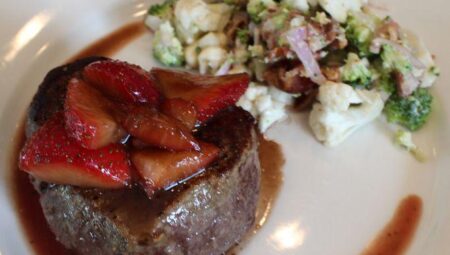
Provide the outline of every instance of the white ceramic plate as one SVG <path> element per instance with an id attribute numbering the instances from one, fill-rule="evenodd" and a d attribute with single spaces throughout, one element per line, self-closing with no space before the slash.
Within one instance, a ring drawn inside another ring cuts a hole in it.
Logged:
<path id="1" fill-rule="evenodd" d="M 442 0 L 381 1 L 377 3 L 388 6 L 392 15 L 400 24 L 413 30 L 421 36 L 437 57 L 437 61 L 442 70 L 442 76 L 433 92 L 436 96 L 435 110 L 429 124 L 415 136 L 417 143 L 429 157 L 429 161 L 424 164 L 417 162 L 408 154 L 392 145 L 390 132 L 382 121 L 378 121 L 353 135 L 347 142 L 335 149 L 327 149 L 314 140 L 303 116 L 292 116 L 290 120 L 277 126 L 269 131 L 268 136 L 282 144 L 287 163 L 284 168 L 285 181 L 267 224 L 251 240 L 241 254 L 311 254 L 315 255 L 344 254 L 359 254 L 391 217 L 400 200 L 410 194 L 418 194 L 424 201 L 424 213 L 409 254 L 450 254 L 450 202 L 450 147 L 449 122 L 450 110 L 449 95 L 447 91 L 450 76 L 449 32 L 450 16 L 447 11 L 450 7 L 450 2 Z M 0 2 L 0 151 L 0 255 L 31 254 L 28 243 L 24 237 L 14 210 L 7 181 L 9 173 L 8 158 L 16 129 L 39 83 L 48 70 L 62 63 L 81 49 L 129 21 L 140 19 L 150 2 L 137 0 L 124 1 L 116 0 L 81 1 L 59 0 L 18 0 Z M 114 56 L 147 67 L 152 67 L 150 35 L 145 35 Z"/>

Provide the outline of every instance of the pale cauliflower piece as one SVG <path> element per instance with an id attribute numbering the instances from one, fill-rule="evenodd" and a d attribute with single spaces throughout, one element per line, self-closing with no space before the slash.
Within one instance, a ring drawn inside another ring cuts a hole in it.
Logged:
<path id="1" fill-rule="evenodd" d="M 197 38 L 200 33 L 205 32 L 218 32 L 222 31 L 230 17 L 232 8 L 228 5 L 223 3 L 208 4 L 202 0 L 178 0 L 175 5 L 175 22 L 178 35 L 187 43 L 190 44 Z"/>
<path id="2" fill-rule="evenodd" d="M 315 7 L 317 4 L 317 0 L 284 0 L 283 3 L 292 8 L 294 8 L 303 12 L 308 12 L 310 9 L 310 7 Z"/>
<path id="3" fill-rule="evenodd" d="M 227 43 L 227 39 L 224 33 L 209 32 L 198 40 L 189 45 L 185 47 L 184 56 L 187 65 L 191 68 L 198 68 L 198 58 L 203 48 L 215 46 L 220 47 L 225 47 L 226 43 Z"/>
<path id="4" fill-rule="evenodd" d="M 343 23 L 347 20 L 348 13 L 352 11 L 361 11 L 362 6 L 366 4 L 367 4 L 368 0 L 318 0 L 318 2 L 322 8 L 326 11 L 337 21 Z"/>
<path id="5" fill-rule="evenodd" d="M 208 33 L 199 39 L 197 43 L 200 48 L 203 48 L 211 46 L 219 46 L 224 47 L 227 43 L 227 38 L 225 34 L 221 32 L 219 33 L 214 32 L 210 32 Z"/>
<path id="6" fill-rule="evenodd" d="M 282 2 L 284 3 L 288 6 L 304 12 L 310 11 L 309 10 L 309 5 L 307 0 L 286 0 Z"/>
<path id="7" fill-rule="evenodd" d="M 250 112 L 258 121 L 260 131 L 264 132 L 275 123 L 284 119 L 287 117 L 286 108 L 289 105 L 293 104 L 293 96 L 289 94 L 272 87 L 263 86 L 252 82 L 244 95 L 240 99 L 237 104 L 237 105 Z"/>
<path id="8" fill-rule="evenodd" d="M 215 46 L 211 46 L 209 47 L 203 48 L 198 56 L 199 73 L 203 74 L 207 74 L 210 70 L 212 74 L 213 73 L 224 63 L 227 58 L 228 55 L 226 50 L 221 47 Z"/>
<path id="9" fill-rule="evenodd" d="M 319 102 L 314 105 L 309 119 L 309 123 L 316 138 L 327 146 L 332 147 L 341 143 L 354 132 L 363 126 L 377 118 L 381 114 L 383 107 L 383 101 L 379 93 L 375 91 L 361 90 L 355 90 L 348 84 L 328 82 L 320 86 L 318 98 Z M 359 104 L 353 107 L 352 104 Z"/>
<path id="10" fill-rule="evenodd" d="M 199 52 L 201 49 L 196 42 L 191 44 L 185 47 L 184 55 L 187 66 L 191 68 L 197 68 L 198 66 L 198 56 Z"/>

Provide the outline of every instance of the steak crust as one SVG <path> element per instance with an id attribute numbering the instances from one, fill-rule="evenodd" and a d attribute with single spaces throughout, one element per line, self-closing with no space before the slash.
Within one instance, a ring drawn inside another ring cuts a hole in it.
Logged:
<path id="1" fill-rule="evenodd" d="M 45 216 L 53 232 L 61 243 L 80 254 L 98 255 L 117 254 L 141 255 L 148 254 L 222 254 L 237 243 L 252 226 L 254 222 L 259 190 L 260 171 L 257 134 L 255 121 L 249 113 L 237 107 L 230 107 L 220 113 L 204 125 L 196 132 L 196 136 L 221 148 L 219 159 L 200 174 L 166 191 L 160 191 L 150 201 L 143 191 L 137 187 L 117 190 L 85 189 L 68 185 L 58 185 L 32 180 L 36 189 L 40 194 L 40 201 Z M 51 114 L 62 109 L 68 79 L 77 75 L 84 66 L 102 58 L 88 58 L 52 70 L 43 81 L 30 107 L 27 122 L 27 136 L 31 135 Z"/>

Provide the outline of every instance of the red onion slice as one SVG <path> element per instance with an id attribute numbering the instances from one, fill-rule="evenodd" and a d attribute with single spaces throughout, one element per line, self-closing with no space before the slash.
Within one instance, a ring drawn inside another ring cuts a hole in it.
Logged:
<path id="1" fill-rule="evenodd" d="M 396 76 L 398 91 L 400 96 L 403 97 L 407 97 L 411 95 L 419 86 L 420 85 L 420 81 L 416 78 L 414 77 L 412 73 L 407 73 L 403 74 L 397 73 Z"/>
<path id="2" fill-rule="evenodd" d="M 394 42 L 383 38 L 377 38 L 373 40 L 371 45 L 370 50 L 372 53 L 379 54 L 381 50 L 381 46 L 385 44 L 385 45 L 389 45 L 409 59 L 411 63 L 415 68 L 424 70 L 425 68 L 426 70 L 426 66 L 411 53 L 411 51 L 397 43 Z"/>
<path id="3" fill-rule="evenodd" d="M 227 60 L 226 60 L 217 71 L 215 74 L 217 76 L 227 75 L 231 68 L 232 62 L 233 61 Z"/>
<path id="4" fill-rule="evenodd" d="M 294 50 L 299 59 L 304 66 L 308 77 L 314 82 L 318 84 L 323 84 L 326 80 L 322 73 L 319 65 L 315 58 L 313 53 L 311 49 L 306 41 L 307 37 L 307 31 L 305 27 L 300 27 L 288 31 L 286 37 L 290 45 L 292 50 Z"/>

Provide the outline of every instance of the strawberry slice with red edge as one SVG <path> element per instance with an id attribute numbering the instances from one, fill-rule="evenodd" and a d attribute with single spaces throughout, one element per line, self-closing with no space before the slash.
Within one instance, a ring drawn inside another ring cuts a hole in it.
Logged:
<path id="1" fill-rule="evenodd" d="M 218 112 L 229 106 L 234 105 L 245 92 L 248 87 L 249 81 L 249 75 L 244 73 L 220 76 L 212 76 L 202 75 L 179 71 L 156 68 L 152 68 L 151 73 L 160 87 L 164 95 L 168 98 L 180 98 L 193 103 L 197 109 L 197 118 L 201 123 L 213 116 Z"/>
<path id="2" fill-rule="evenodd" d="M 198 173 L 216 159 L 220 152 L 219 148 L 209 143 L 200 142 L 201 151 L 172 152 L 157 150 L 146 150 L 133 152 L 131 156 L 131 160 L 142 180 L 141 184 L 149 197 L 151 198 L 156 191 L 169 187 L 177 183 Z"/>
<path id="3" fill-rule="evenodd" d="M 91 83 L 104 93 L 125 103 L 148 103 L 154 105 L 159 105 L 161 98 L 161 96 L 150 74 L 139 66 L 116 60 L 105 60 L 92 63 L 85 67 L 83 71 L 83 77 L 90 83 Z"/>
<path id="4" fill-rule="evenodd" d="M 24 171 L 39 179 L 50 183 L 74 185 L 84 187 L 111 188 L 118 188 L 123 187 L 129 184 L 131 177 L 131 167 L 124 146 L 120 144 L 112 144 L 97 150 L 91 150 L 84 148 L 74 139 L 67 135 L 64 125 L 64 117 L 62 112 L 56 114 L 35 132 L 31 138 L 26 143 L 21 152 L 19 162 L 19 168 Z"/>
<path id="5" fill-rule="evenodd" d="M 84 147 L 90 149 L 97 149 L 112 143 L 119 142 L 126 134 L 113 117 L 114 105 L 98 91 L 80 79 L 73 78 L 69 81 L 64 108 L 65 108 L 65 123 L 68 134 L 77 140 Z"/>
<path id="6" fill-rule="evenodd" d="M 124 129 L 132 136 L 140 140 L 141 142 L 161 148 L 173 151 L 198 150 L 199 146 L 198 143 L 191 133 L 191 130 L 189 129 L 176 119 L 165 115 L 154 108 L 142 106 L 129 106 L 125 108 L 126 114 L 121 122 Z"/>
<path id="7" fill-rule="evenodd" d="M 197 111 L 195 105 L 191 102 L 178 98 L 168 99 L 164 101 L 161 107 L 161 111 L 168 116 L 170 116 L 178 120 L 191 130 L 194 128 L 197 122 Z"/>

